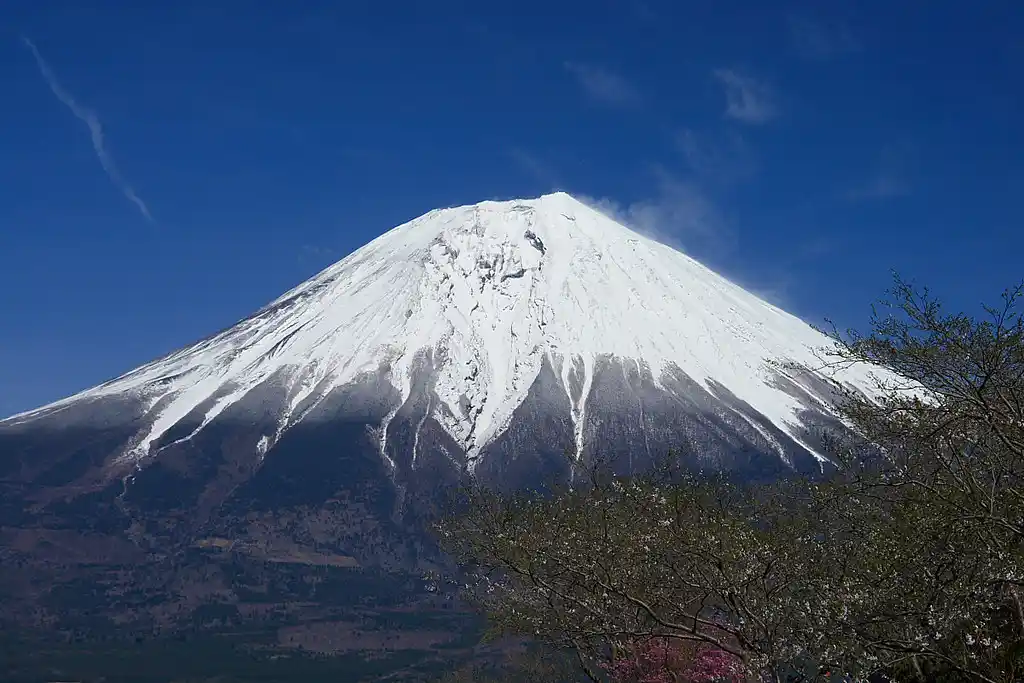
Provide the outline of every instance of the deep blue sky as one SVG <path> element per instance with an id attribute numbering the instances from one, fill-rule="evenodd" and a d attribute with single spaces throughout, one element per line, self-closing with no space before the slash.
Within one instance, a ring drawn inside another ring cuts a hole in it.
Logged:
<path id="1" fill-rule="evenodd" d="M 990 301 L 1024 274 L 1024 2 L 805 2 L 642 0 L 570 2 L 359 2 L 183 0 L 165 3 L 4 0 L 0 13 L 0 415 L 30 408 L 102 381 L 235 321 L 387 229 L 436 207 L 564 190 L 612 203 L 620 213 L 813 323 L 827 316 L 859 326 L 896 271 L 928 285 L 959 309 Z"/>

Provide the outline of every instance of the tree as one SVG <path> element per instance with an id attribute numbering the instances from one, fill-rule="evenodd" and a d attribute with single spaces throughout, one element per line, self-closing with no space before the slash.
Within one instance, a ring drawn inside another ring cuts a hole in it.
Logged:
<path id="1" fill-rule="evenodd" d="M 751 680 L 864 680 L 882 674 L 894 680 L 948 680 L 1008 683 L 1024 675 L 1024 542 L 1024 325 L 1017 310 L 1023 289 L 1006 292 L 1002 307 L 987 310 L 987 319 L 945 314 L 936 300 L 898 280 L 883 314 L 876 308 L 869 335 L 832 333 L 836 345 L 822 369 L 860 362 L 876 365 L 878 385 L 870 396 L 848 391 L 837 409 L 853 435 L 825 434 L 838 469 L 826 480 L 789 480 L 755 488 L 737 485 L 719 477 L 668 471 L 630 477 L 610 477 L 595 471 L 587 485 L 543 496 L 521 493 L 506 497 L 471 485 L 465 490 L 461 510 L 437 525 L 442 542 L 467 568 L 466 592 L 486 611 L 497 631 L 525 635 L 577 651 L 591 678 L 630 671 L 635 680 L 659 653 L 677 678 L 706 651 L 728 659 Z M 796 374 L 807 368 L 781 368 Z"/>
<path id="2" fill-rule="evenodd" d="M 667 638 L 652 638 L 630 643 L 624 655 L 602 666 L 614 683 L 740 683 L 743 678 L 743 666 L 735 656 L 705 644 L 687 643 Z"/>
<path id="3" fill-rule="evenodd" d="M 717 478 L 678 472 L 631 478 L 604 476 L 595 472 L 588 486 L 543 497 L 524 493 L 506 497 L 480 488 L 468 487 L 461 507 L 468 512 L 445 519 L 439 526 L 442 543 L 468 570 L 467 594 L 487 613 L 498 632 L 533 636 L 557 646 L 577 649 L 595 680 L 602 665 L 630 656 L 636 643 L 660 639 L 712 650 L 730 658 L 745 672 L 768 670 L 778 679 L 786 662 L 806 655 L 799 643 L 817 614 L 807 577 L 813 576 L 819 559 L 799 546 L 797 530 L 807 528 L 809 518 L 794 518 L 787 503 L 795 488 L 781 485 L 774 490 L 753 492 Z"/>
<path id="4" fill-rule="evenodd" d="M 889 603 L 871 605 L 875 617 L 893 620 L 884 628 L 869 625 L 866 614 L 852 627 L 872 652 L 880 656 L 909 656 L 923 678 L 922 662 L 943 667 L 965 680 L 1012 681 L 1024 676 L 1024 608 L 1021 595 L 1024 555 L 1024 326 L 1019 309 L 1024 287 L 1007 290 L 999 307 L 987 307 L 984 319 L 945 313 L 935 297 L 897 278 L 890 299 L 875 309 L 870 334 L 831 334 L 838 343 L 830 364 L 874 363 L 892 371 L 875 400 L 850 394 L 842 411 L 856 431 L 881 449 L 883 458 L 867 464 L 846 450 L 843 473 L 835 492 L 869 504 L 889 526 L 872 529 L 900 547 L 871 553 L 890 577 L 885 586 Z"/>

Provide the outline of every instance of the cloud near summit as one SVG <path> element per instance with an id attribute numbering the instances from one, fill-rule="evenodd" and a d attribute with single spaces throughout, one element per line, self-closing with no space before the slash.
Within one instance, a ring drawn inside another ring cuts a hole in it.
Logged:
<path id="1" fill-rule="evenodd" d="M 691 254 L 718 254 L 729 251 L 734 246 L 735 236 L 712 199 L 695 184 L 682 179 L 663 168 L 655 168 L 655 190 L 650 196 L 628 203 L 620 202 L 610 198 L 576 195 L 580 200 L 639 233 L 663 243 Z"/>

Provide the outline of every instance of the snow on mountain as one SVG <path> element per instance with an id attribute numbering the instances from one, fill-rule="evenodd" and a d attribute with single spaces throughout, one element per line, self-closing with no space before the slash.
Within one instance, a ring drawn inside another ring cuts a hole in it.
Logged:
<path id="1" fill-rule="evenodd" d="M 503 433 L 546 361 L 558 376 L 569 403 L 578 455 L 587 449 L 584 426 L 598 358 L 612 356 L 650 373 L 656 384 L 666 371 L 679 369 L 709 392 L 713 384 L 723 387 L 813 454 L 813 448 L 801 442 L 799 413 L 807 404 L 773 380 L 770 359 L 821 366 L 820 351 L 829 341 L 799 319 L 763 301 L 676 250 L 638 234 L 566 194 L 557 193 L 530 200 L 494 202 L 432 211 L 384 234 L 229 329 L 97 387 L 45 407 L 9 418 L 0 425 L 25 424 L 89 400 L 126 395 L 142 401 L 148 412 L 146 423 L 119 458 L 137 461 L 150 455 L 163 435 L 201 408 L 198 425 L 174 443 L 188 440 L 253 389 L 273 378 L 286 386 L 286 405 L 280 406 L 276 436 L 262 438 L 258 449 L 265 454 L 282 434 L 316 408 L 331 392 L 383 367 L 404 402 L 411 395 L 415 365 L 429 351 L 434 370 L 431 403 L 421 419 L 433 418 L 471 457 Z M 870 392 L 873 375 L 863 367 L 838 372 L 836 380 Z M 387 423 L 400 411 L 401 403 L 388 412 L 381 427 L 381 455 L 386 458 Z M 744 420 L 771 442 L 774 436 L 742 414 Z"/>

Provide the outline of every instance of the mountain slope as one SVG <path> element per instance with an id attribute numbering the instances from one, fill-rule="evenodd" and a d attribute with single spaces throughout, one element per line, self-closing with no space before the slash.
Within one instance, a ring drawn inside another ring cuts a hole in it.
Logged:
<path id="1" fill-rule="evenodd" d="M 484 450 L 498 441 L 543 373 L 554 375 L 545 379 L 548 399 L 572 424 L 571 450 L 578 459 L 588 451 L 588 419 L 593 418 L 596 384 L 601 367 L 665 400 L 688 398 L 704 392 L 743 406 L 730 412 L 763 437 L 782 458 L 787 453 L 776 432 L 818 456 L 804 435 L 803 413 L 818 406 L 814 388 L 801 380 L 782 379 L 766 360 L 821 365 L 819 352 L 827 340 L 800 320 L 764 302 L 681 253 L 631 231 L 562 192 L 529 201 L 490 202 L 432 212 L 393 229 L 228 330 L 93 389 L 0 423 L 3 428 L 87 421 L 95 411 L 79 409 L 114 399 L 134 405 L 107 418 L 115 423 L 133 420 L 135 431 L 111 456 L 115 463 L 139 465 L 168 447 L 186 442 L 255 392 L 274 395 L 259 408 L 271 418 L 255 444 L 259 457 L 266 455 L 289 429 L 310 416 L 333 394 L 372 375 L 379 380 L 374 394 L 395 393 L 378 425 L 380 455 L 392 469 L 396 457 L 407 457 L 413 468 L 421 455 L 422 428 L 431 419 L 473 470 Z M 420 391 L 417 381 L 431 385 L 405 455 L 396 454 L 389 440 L 391 423 Z M 871 384 L 868 372 L 854 369 L 837 376 L 840 381 L 863 390 Z"/>
<path id="2" fill-rule="evenodd" d="M 730 470 L 751 479 L 821 471 L 826 455 L 821 433 L 844 429 L 829 406 L 836 386 L 814 371 L 781 369 L 787 363 L 816 367 L 826 339 L 796 318 L 760 300 L 673 249 L 636 234 L 563 193 L 526 201 L 493 202 L 435 211 L 392 230 L 225 331 L 75 396 L 0 422 L 0 629 L 31 626 L 81 635 L 187 633 L 226 625 L 209 614 L 230 615 L 235 627 L 253 621 L 285 643 L 302 623 L 341 633 L 362 630 L 367 614 L 415 614 L 438 597 L 419 589 L 419 572 L 444 562 L 424 527 L 445 492 L 470 472 L 481 482 L 510 489 L 568 481 L 597 461 L 623 472 L 642 470 L 671 453 L 687 466 Z M 833 378 L 853 389 L 870 390 L 871 372 L 851 367 Z"/>

